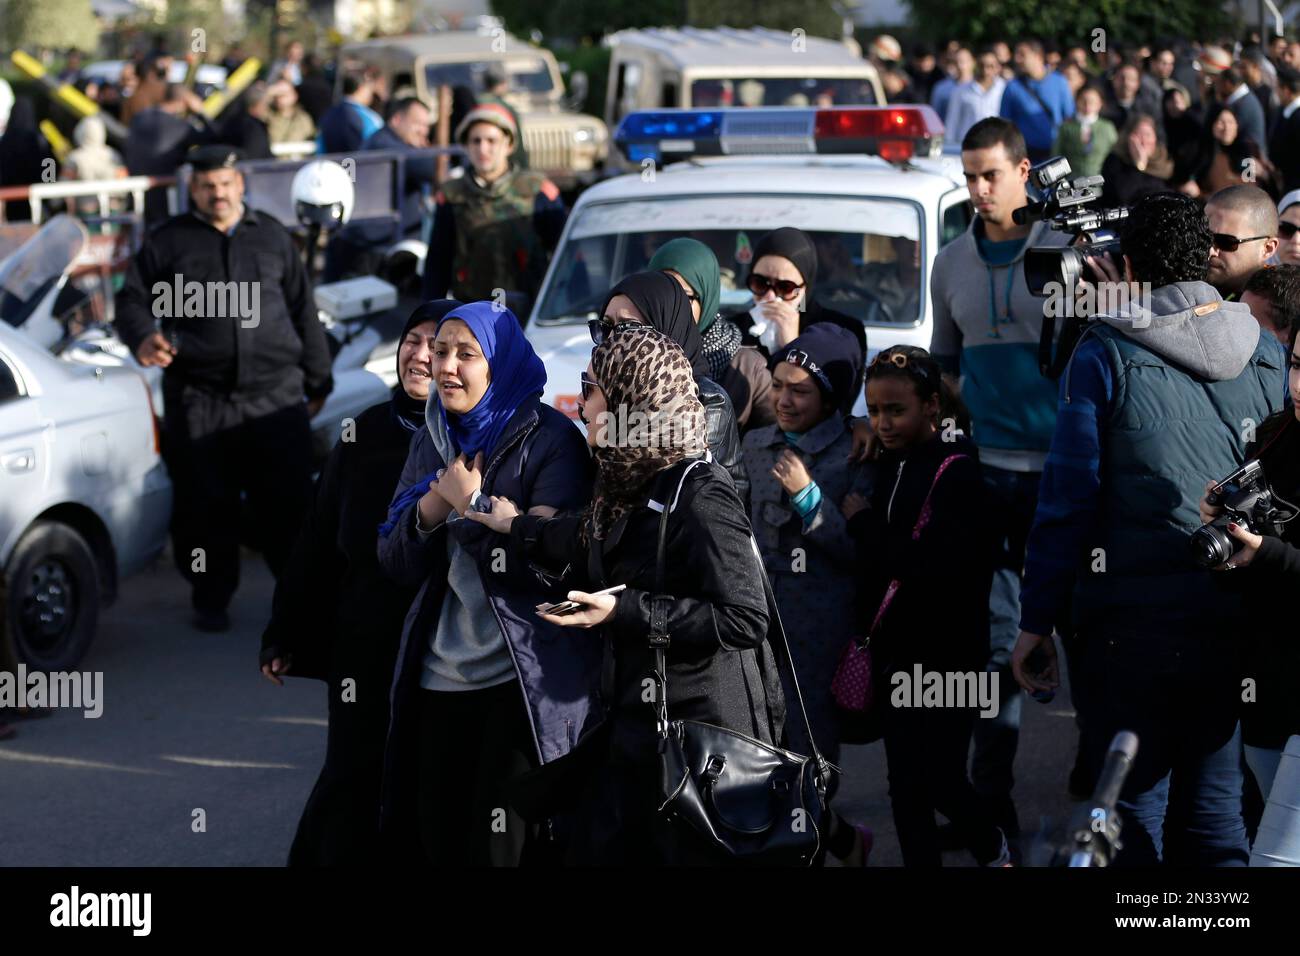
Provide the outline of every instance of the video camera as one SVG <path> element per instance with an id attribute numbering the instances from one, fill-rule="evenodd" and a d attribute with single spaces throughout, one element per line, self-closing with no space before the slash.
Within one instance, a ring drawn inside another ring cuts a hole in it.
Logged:
<path id="1" fill-rule="evenodd" d="M 1083 276 L 1085 257 L 1109 257 L 1111 261 L 1120 264 L 1120 240 L 1109 226 L 1126 218 L 1130 212 L 1127 207 L 1105 208 L 1087 208 L 1100 199 L 1104 180 L 1101 176 L 1070 178 L 1072 169 L 1065 157 L 1054 157 L 1030 168 L 1029 183 L 1042 198 L 1012 212 L 1013 220 L 1018 225 L 1045 220 L 1051 229 L 1071 234 L 1075 238 L 1070 246 L 1034 247 L 1026 250 L 1024 262 L 1026 284 L 1032 295 L 1044 297 L 1051 295 L 1073 296 L 1078 280 Z M 1049 378 L 1058 379 L 1082 331 L 1083 322 L 1076 319 L 1063 328 L 1055 359 L 1051 352 L 1055 334 L 1055 317 L 1045 313 L 1039 351 L 1040 372 Z"/>

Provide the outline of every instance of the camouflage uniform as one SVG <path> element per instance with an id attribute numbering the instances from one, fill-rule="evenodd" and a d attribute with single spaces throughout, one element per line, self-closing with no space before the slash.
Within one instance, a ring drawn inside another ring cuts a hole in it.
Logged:
<path id="1" fill-rule="evenodd" d="M 539 289 L 547 266 L 547 252 L 534 224 L 534 214 L 539 192 L 552 201 L 558 200 L 558 190 L 543 174 L 533 171 L 512 171 L 485 187 L 471 174 L 446 181 L 436 197 L 436 203 L 450 207 L 455 223 L 449 292 L 455 298 L 466 302 L 492 298 L 495 289 L 524 292 L 534 298 Z"/>

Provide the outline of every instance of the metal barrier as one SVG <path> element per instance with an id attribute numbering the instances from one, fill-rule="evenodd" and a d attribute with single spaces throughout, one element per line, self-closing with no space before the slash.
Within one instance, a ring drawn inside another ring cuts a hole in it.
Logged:
<path id="1" fill-rule="evenodd" d="M 144 197 L 147 190 L 157 187 L 168 187 L 168 211 L 175 211 L 176 205 L 175 193 L 176 177 L 137 176 L 111 180 L 69 180 L 52 183 L 38 183 L 0 188 L 0 221 L 5 221 L 4 206 L 6 202 L 28 200 L 31 205 L 31 221 L 39 226 L 44 216 L 43 203 L 48 200 L 71 199 L 95 199 L 98 204 L 98 218 L 106 220 L 112 218 L 111 200 L 115 197 L 129 197 L 133 205 L 128 214 L 142 216 L 144 209 Z"/>
<path id="2" fill-rule="evenodd" d="M 271 144 L 271 152 L 276 159 L 283 158 L 296 159 L 314 155 L 317 151 L 317 144 L 315 140 L 295 141 Z"/>

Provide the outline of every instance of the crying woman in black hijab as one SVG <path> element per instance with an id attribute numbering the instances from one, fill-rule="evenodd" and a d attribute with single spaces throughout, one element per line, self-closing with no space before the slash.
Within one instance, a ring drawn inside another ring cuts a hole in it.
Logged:
<path id="1" fill-rule="evenodd" d="M 388 717 L 388 695 L 405 617 L 419 586 L 391 580 L 379 566 L 375 530 L 386 517 L 393 491 L 399 484 L 414 431 L 424 428 L 424 410 L 432 383 L 432 350 L 439 320 L 462 303 L 440 300 L 424 303 L 409 315 L 399 340 L 397 359 L 398 381 L 390 398 L 365 410 L 346 426 L 321 472 L 313 500 L 288 563 L 276 584 L 271 619 L 264 633 L 259 663 L 264 676 L 279 685 L 285 676 L 321 679 L 329 684 L 329 728 L 324 766 L 304 809 L 289 855 L 290 865 L 349 865 L 370 859 L 379 840 L 378 814 L 364 811 L 379 804 Z M 356 701 L 339 704 L 345 680 L 357 689 Z"/>
<path id="2" fill-rule="evenodd" d="M 749 482 L 745 471 L 734 408 L 725 389 L 708 377 L 709 367 L 688 295 L 677 281 L 662 272 L 642 272 L 627 276 L 610 290 L 599 319 L 591 321 L 592 340 L 599 345 L 606 332 L 616 324 L 631 323 L 651 326 L 670 338 L 681 347 L 692 367 L 706 415 L 706 443 L 714 458 L 731 476 L 744 503 L 748 502 Z"/>
<path id="3" fill-rule="evenodd" d="M 425 423 L 425 409 L 432 382 L 432 350 L 438 324 L 448 313 L 463 304 L 455 300 L 440 299 L 426 302 L 415 309 L 408 318 L 398 339 L 397 368 L 399 381 L 393 392 L 393 418 L 406 432 L 411 433 L 423 428 Z"/>
<path id="4" fill-rule="evenodd" d="M 755 319 L 755 327 L 768 332 L 759 339 L 771 354 L 782 348 L 813 324 L 829 322 L 841 326 L 852 332 L 862 348 L 864 361 L 867 346 L 863 323 L 837 311 L 820 306 L 815 295 L 818 267 L 818 256 L 812 238 L 798 228 L 782 227 L 767 233 L 755 245 L 748 285 L 756 303 L 751 313 Z"/>

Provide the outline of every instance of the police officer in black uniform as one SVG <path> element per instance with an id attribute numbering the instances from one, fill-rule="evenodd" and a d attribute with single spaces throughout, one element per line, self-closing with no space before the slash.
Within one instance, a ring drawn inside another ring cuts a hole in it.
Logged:
<path id="1" fill-rule="evenodd" d="M 238 584 L 240 543 L 245 539 L 261 549 L 275 575 L 283 567 L 311 494 L 311 442 L 309 422 L 332 389 L 331 356 L 314 306 L 311 285 L 289 231 L 273 217 L 245 206 L 239 151 L 227 146 L 205 146 L 191 152 L 190 211 L 168 220 L 150 233 L 131 267 L 118 302 L 117 332 L 143 366 L 162 366 L 165 409 L 162 452 L 175 488 L 171 538 L 178 568 L 191 584 L 196 628 L 219 632 L 229 629 L 227 606 Z"/>

